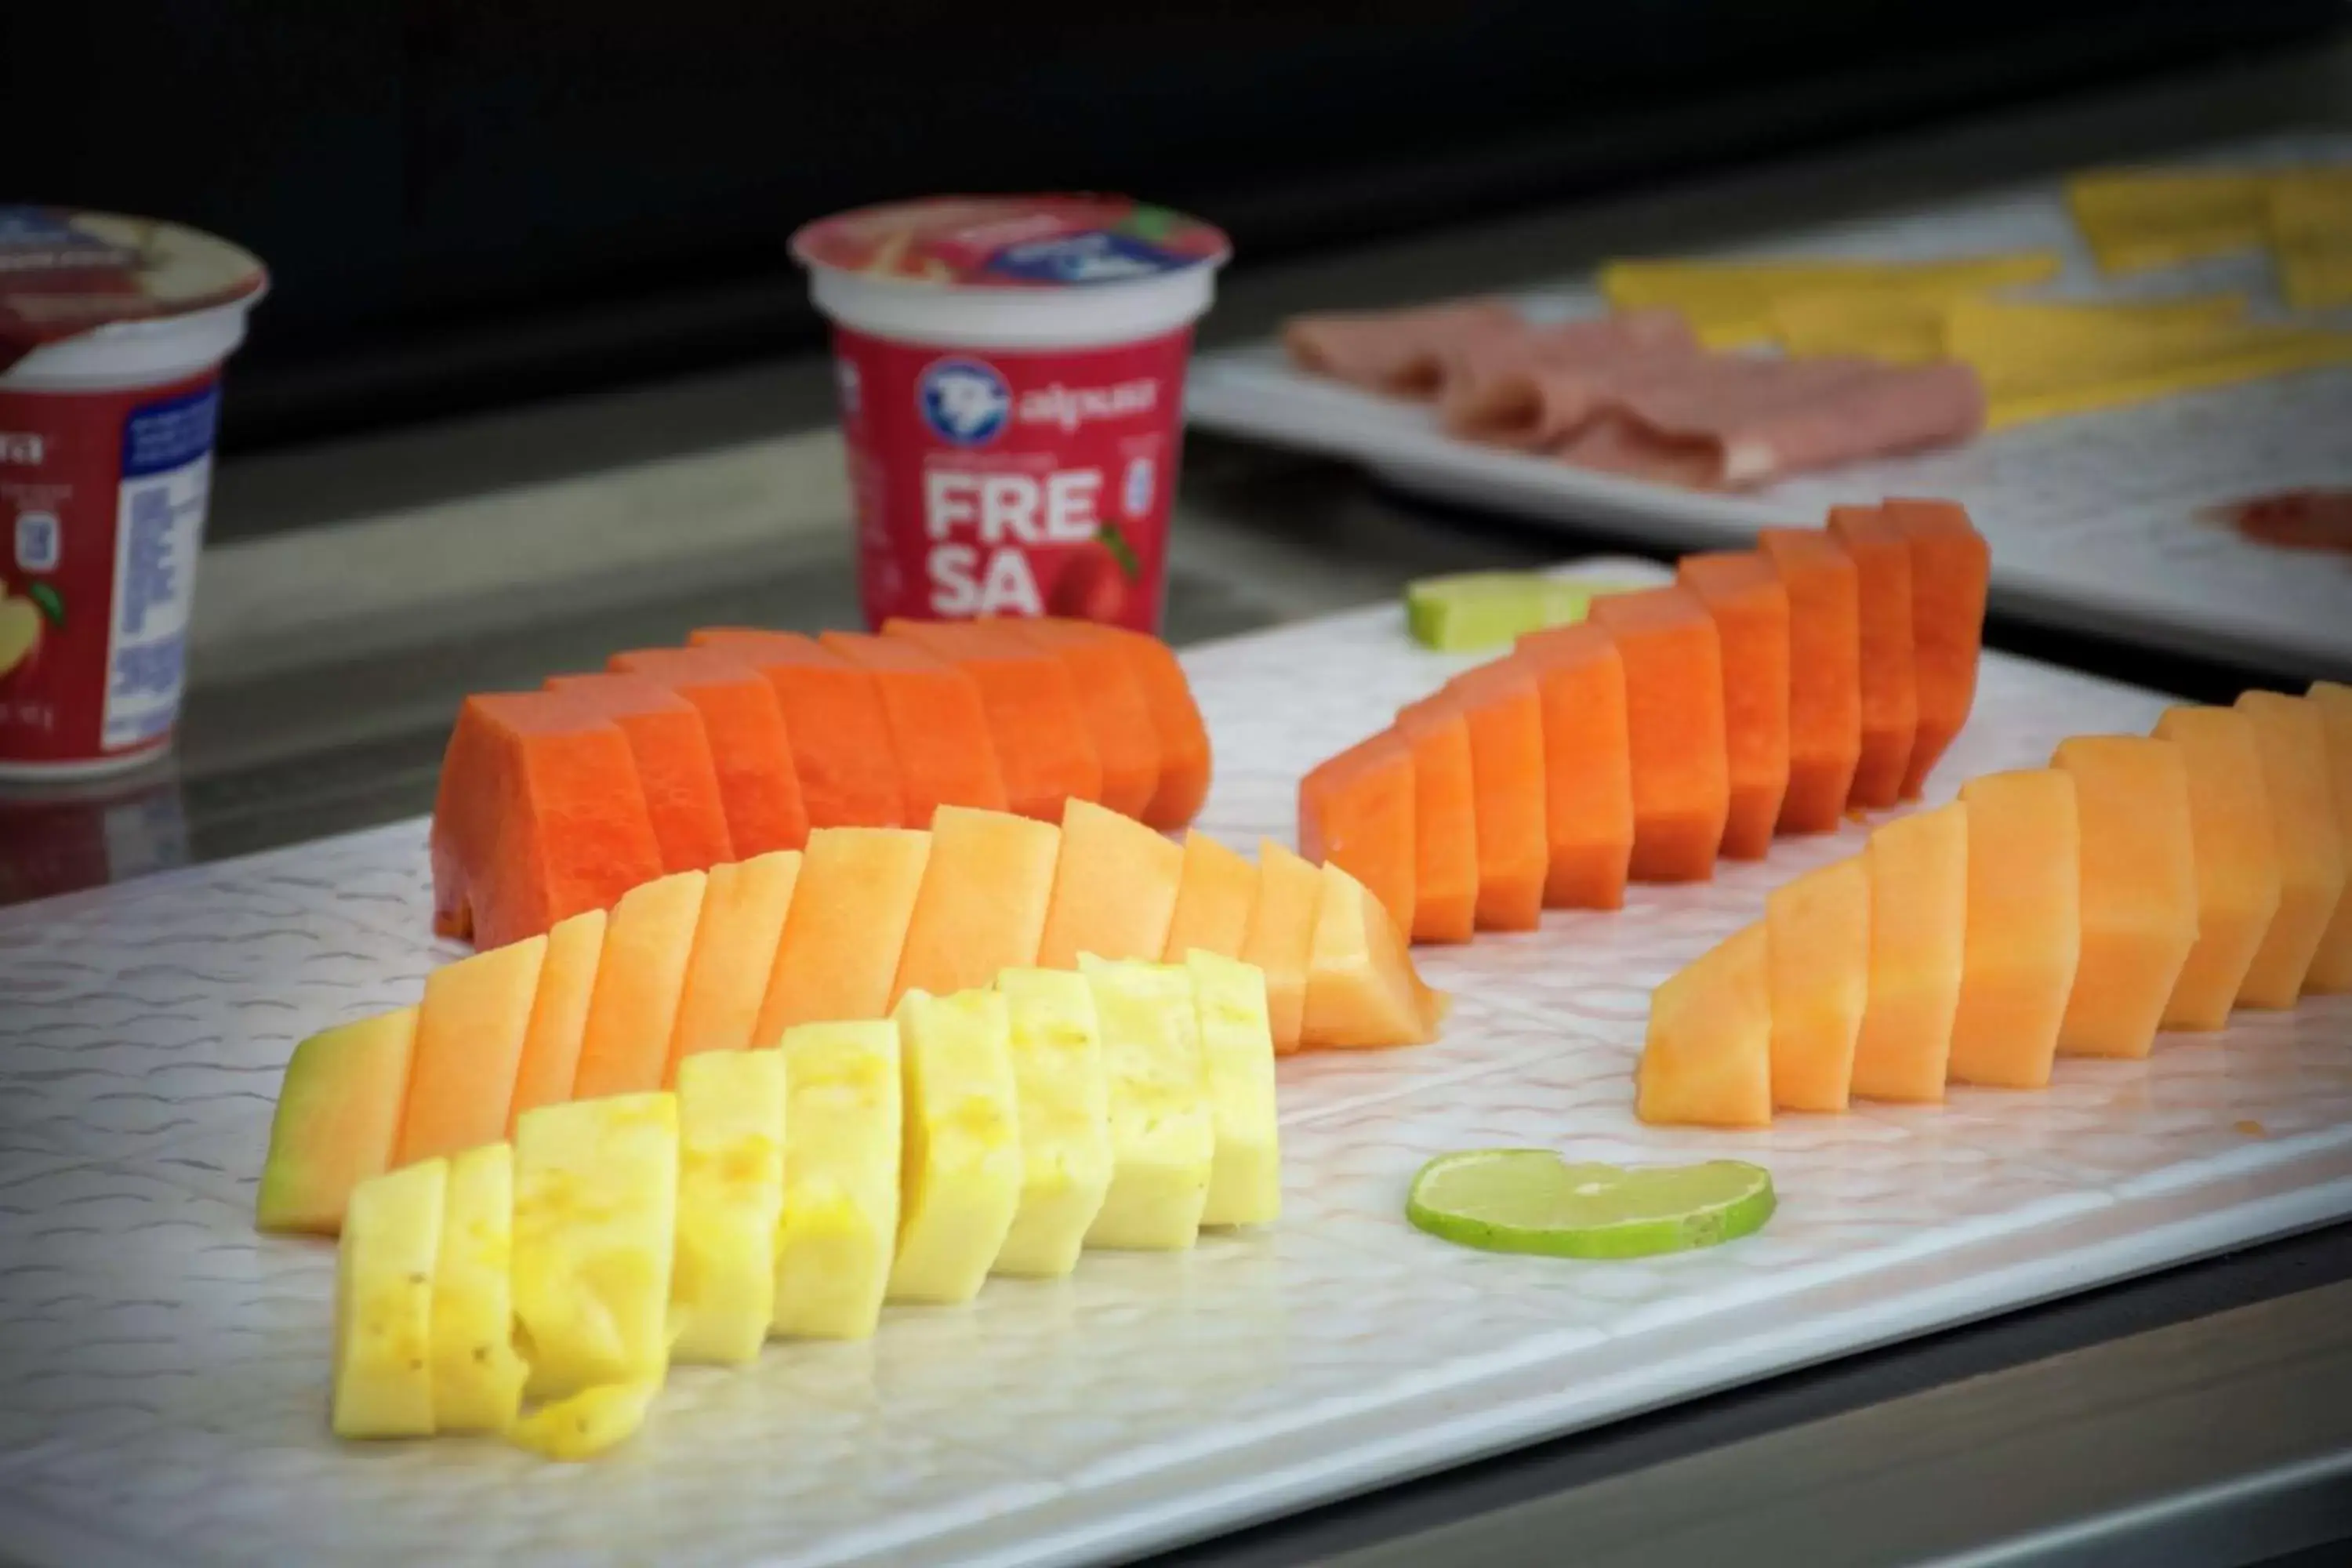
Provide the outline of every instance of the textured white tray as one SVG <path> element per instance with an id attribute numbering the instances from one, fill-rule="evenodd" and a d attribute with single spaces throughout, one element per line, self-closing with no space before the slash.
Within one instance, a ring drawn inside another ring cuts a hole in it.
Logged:
<path id="1" fill-rule="evenodd" d="M 1189 375 L 1187 416 L 1205 428 L 1358 460 L 1402 489 L 1551 523 L 1611 525 L 1678 550 L 1740 544 L 1765 524 L 1817 521 L 1827 504 L 1921 493 L 1965 501 L 1993 543 L 1995 607 L 2175 649 L 2238 658 L 2304 675 L 2352 674 L 2352 558 L 2258 545 L 2197 516 L 2210 503 L 2299 487 L 2352 485 L 2352 367 L 2337 367 L 2167 398 L 2136 407 L 2028 424 L 1943 453 L 1863 464 L 1786 481 L 1751 496 L 1714 496 L 1593 473 L 1446 437 L 1423 407 L 1374 396 L 1293 371 L 1272 344 L 1202 355 Z M 1870 219 L 1741 249 L 1751 255 L 1851 255 L 1895 258 L 2021 249 L 2054 250 L 2067 261 L 2053 295 L 2115 298 L 2234 290 L 2249 293 L 2259 314 L 2282 309 L 2265 257 L 2249 254 L 2117 280 L 2099 277 L 2053 186 Z M 2210 153 L 2210 162 L 2248 163 L 2352 160 L 2352 136 L 2315 136 L 2268 141 Z M 1580 280 L 1517 296 L 1530 314 L 1562 317 L 1603 310 L 1600 297 Z"/>
<path id="2" fill-rule="evenodd" d="M 2352 998 L 2247 1020 L 2221 1037 L 2168 1037 L 2147 1064 L 2065 1062 L 2047 1093 L 1956 1092 L 1950 1106 L 1792 1118 L 1755 1135 L 1643 1129 L 1630 1115 L 1630 1076 L 1651 984 L 1760 910 L 1769 886 L 1860 844 L 1861 829 L 1789 845 L 1702 888 L 1636 889 L 1622 914 L 1555 914 L 1540 932 L 1423 954 L 1427 975 L 1458 997 L 1443 1040 L 1418 1051 L 1301 1058 L 1283 1067 L 1286 1215 L 1265 1235 L 1208 1238 L 1192 1256 L 1090 1255 L 1066 1282 L 992 1282 L 969 1309 L 895 1310 L 866 1345 L 773 1344 L 751 1369 L 678 1371 L 639 1438 L 595 1466 L 553 1467 L 487 1440 L 341 1447 L 324 1426 L 332 1251 L 251 1231 L 252 1184 L 282 1063 L 297 1037 L 341 1018 L 409 1002 L 444 950 L 429 940 L 422 823 L 410 823 L 0 913 L 0 1542 L 29 1562 L 80 1564 L 322 1560 L 354 1563 L 1066 1563 L 1162 1545 L 1765 1374 L 2352 1214 Z M 1604 1266 L 1486 1256 L 1444 1246 L 1402 1223 L 1402 1190 L 1422 1160 L 1450 1148 L 1549 1144 L 1604 1161 L 1749 1157 L 1774 1171 L 1783 1207 L 1762 1236 L 1708 1254 Z M 1296 776 L 1462 663 L 1415 650 L 1386 608 L 1207 647 L 1186 657 L 1217 743 L 1218 778 L 1203 825 L 1236 845 L 1290 833 Z M 1990 767 L 2039 763 L 2069 732 L 2146 729 L 2161 705 L 2148 694 L 1992 658 L 1974 721 L 1931 784 L 1931 799 Z"/>

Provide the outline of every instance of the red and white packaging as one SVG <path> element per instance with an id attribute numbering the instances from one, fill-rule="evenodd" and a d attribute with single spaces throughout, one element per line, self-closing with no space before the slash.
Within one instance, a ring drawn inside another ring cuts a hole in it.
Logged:
<path id="1" fill-rule="evenodd" d="M 267 272 L 254 257 L 209 235 L 151 220 L 26 206 L 0 206 L 0 779 L 95 775 L 137 765 L 168 747 L 183 692 L 186 644 L 218 419 L 221 364 L 243 340 L 247 314 L 267 289 Z"/>
<path id="2" fill-rule="evenodd" d="M 857 515 L 861 596 L 866 621 L 1047 615 L 1091 619 L 1156 634 L 1164 606 L 1170 513 L 1181 455 L 1182 388 L 1194 322 L 1211 305 L 1215 272 L 1230 253 L 1224 235 L 1195 219 L 1113 195 L 941 197 L 856 211 L 810 224 L 793 237 L 793 254 L 812 270 L 812 299 L 833 323 L 842 421 Z"/>

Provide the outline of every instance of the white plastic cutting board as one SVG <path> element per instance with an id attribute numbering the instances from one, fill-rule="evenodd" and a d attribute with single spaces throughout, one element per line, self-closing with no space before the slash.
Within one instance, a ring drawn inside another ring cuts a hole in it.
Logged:
<path id="1" fill-rule="evenodd" d="M 1423 406 L 1381 398 L 1293 371 L 1273 344 L 1202 355 L 1189 375 L 1187 417 L 1206 429 L 1358 460 L 1403 489 L 1550 523 L 1611 526 L 1675 551 L 1744 544 L 1761 525 L 1818 522 L 1828 504 L 1919 494 L 1962 500 L 1993 543 L 1995 607 L 2053 624 L 2116 635 L 2168 649 L 2232 658 L 2294 674 L 2352 676 L 2352 557 L 2255 544 L 2199 515 L 2213 503 L 2297 488 L 2352 486 L 2352 365 L 2318 370 L 1995 432 L 1952 451 L 1850 466 L 1741 496 L 1711 495 L 1594 473 L 1447 437 Z M 2251 253 L 2115 280 L 2099 276 L 2053 185 L 1878 217 L 1740 249 L 1739 255 L 1828 255 L 1894 259 L 2013 250 L 2053 250 L 2066 259 L 2053 297 L 2116 298 L 2243 291 L 2263 316 L 2283 310 L 2266 257 Z M 2352 161 L 2352 135 L 2312 135 L 2215 151 L 2200 161 L 2229 164 Z M 1589 285 L 1566 281 L 1516 297 L 1536 317 L 1580 316 L 1606 309 Z"/>
<path id="2" fill-rule="evenodd" d="M 252 1232 L 252 1186 L 282 1065 L 296 1037 L 337 1020 L 410 1002 L 446 949 L 430 941 L 423 824 L 416 821 L 0 913 L 0 1543 L 37 1564 L 255 1563 L 1067 1563 L 1151 1548 L 1822 1359 L 2352 1214 L 2352 997 L 2247 1019 L 2220 1037 L 2167 1037 L 2148 1063 L 2064 1063 L 2046 1093 L 1958 1090 L 1948 1108 L 1867 1108 L 1746 1135 L 1642 1128 L 1630 1115 L 1631 1073 L 1652 984 L 1760 910 L 1769 887 L 1860 845 L 1862 829 L 1787 845 L 1702 887 L 1635 889 L 1624 912 L 1552 915 L 1542 931 L 1423 954 L 1428 977 L 1457 996 L 1444 1038 L 1420 1050 L 1297 1058 L 1282 1068 L 1286 1213 L 1268 1233 L 1208 1238 L 1192 1256 L 1089 1255 L 1066 1282 L 992 1281 L 968 1309 L 894 1309 L 868 1344 L 772 1344 L 753 1368 L 677 1372 L 643 1434 L 601 1463 L 556 1467 L 486 1440 L 344 1447 L 325 1428 L 332 1249 Z M 1400 1218 L 1405 1184 L 1427 1157 L 1491 1144 L 1550 1145 L 1595 1160 L 1756 1159 L 1773 1170 L 1783 1206 L 1761 1236 L 1711 1252 L 1633 1263 L 1584 1264 L 1482 1255 L 1425 1238 Z M 1219 759 L 1204 826 L 1236 846 L 1290 834 L 1296 777 L 1464 662 L 1415 650 L 1385 607 L 1206 647 L 1187 656 Z M 1931 784 L 1937 799 L 1977 771 L 2040 762 L 2070 732 L 2146 730 L 2162 705 L 2150 695 L 1999 658 L 1986 661 L 1977 717 Z"/>

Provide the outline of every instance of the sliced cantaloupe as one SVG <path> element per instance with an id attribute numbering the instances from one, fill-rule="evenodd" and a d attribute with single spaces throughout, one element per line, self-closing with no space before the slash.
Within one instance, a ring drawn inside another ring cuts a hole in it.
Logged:
<path id="1" fill-rule="evenodd" d="M 1405 937 L 1381 900 L 1337 862 L 1322 866 L 1301 1005 L 1301 1037 L 1325 1047 L 1381 1047 L 1424 1043 L 1434 1036 L 1441 1001 L 1423 984 L 1411 961 Z"/>
<path id="2" fill-rule="evenodd" d="M 1774 1110 L 1843 1113 L 1849 1106 L 1854 1051 L 1868 998 L 1871 929 L 1871 879 L 1865 858 L 1854 855 L 1809 871 L 1772 890 L 1767 900 L 1768 969 L 1770 994 L 1770 1082 Z"/>
<path id="3" fill-rule="evenodd" d="M 2199 933 L 2165 1007 L 2159 1027 L 2187 1031 L 2223 1028 L 2282 899 L 2281 866 L 2252 721 L 2236 709 L 2183 705 L 2162 713 L 2153 733 L 2179 749 L 2186 776 L 2199 900 Z"/>
<path id="4" fill-rule="evenodd" d="M 2346 846 L 2336 815 L 2325 728 L 2317 701 L 2268 692 L 2246 692 L 2235 705 L 2253 722 L 2282 876 L 2281 902 L 2240 990 L 2239 1005 L 2272 1008 L 2292 1007 L 2304 989 L 2345 888 L 2347 878 Z"/>
<path id="5" fill-rule="evenodd" d="M 1788 593 L 1770 560 L 1759 552 L 1715 552 L 1684 556 L 1677 565 L 1677 583 L 1698 597 L 1715 621 L 1722 652 L 1729 800 L 1721 853 L 1731 859 L 1756 859 L 1765 856 L 1775 831 L 1790 777 L 1790 612 Z"/>
<path id="6" fill-rule="evenodd" d="M 811 828 L 846 826 L 890 827 L 905 825 L 905 802 L 878 687 L 872 674 L 803 635 L 738 628 L 705 628 L 691 635 L 694 647 L 718 648 L 748 665 L 768 680 L 781 709 L 788 734 L 810 736 L 810 745 L 793 750 L 793 766 Z"/>
<path id="7" fill-rule="evenodd" d="M 908 829 L 844 827 L 815 830 L 810 837 L 753 1033 L 755 1049 L 773 1045 L 791 1026 L 810 1023 L 873 1019 L 886 1016 L 928 858 L 930 834 Z"/>
<path id="8" fill-rule="evenodd" d="M 1904 798 L 1917 798 L 1928 775 L 1968 721 L 1976 689 L 1990 567 L 1989 546 L 1959 504 L 1943 500 L 1889 499 L 1883 514 L 1908 544 L 1912 585 L 1912 623 L 1917 724 L 1902 787 Z"/>
<path id="9" fill-rule="evenodd" d="M 1260 884 L 1257 868 L 1242 856 L 1207 834 L 1196 829 L 1188 831 L 1183 843 L 1179 888 L 1161 958 L 1166 962 L 1181 962 L 1189 952 L 1198 950 L 1238 959 L 1243 947 Z"/>
<path id="10" fill-rule="evenodd" d="M 427 976 L 419 1010 L 414 1057 L 394 1166 L 502 1141 L 506 1136 L 513 1093 L 548 942 L 543 934 L 442 966 Z"/>
<path id="11" fill-rule="evenodd" d="M 1721 647 L 1713 618 L 1696 596 L 1679 587 L 1609 595 L 1594 600 L 1590 617 L 1614 638 L 1623 662 L 1627 687 L 1629 753 L 1635 829 L 1629 873 L 1636 880 L 1672 882 L 1709 879 L 1722 839 L 1729 805 Z"/>
<path id="12" fill-rule="evenodd" d="M 1808 529 L 1765 529 L 1759 533 L 1759 544 L 1780 576 L 1790 601 L 1790 777 L 1777 825 L 1783 833 L 1813 833 L 1835 830 L 1843 818 L 1861 751 L 1859 574 L 1853 559 L 1822 531 Z"/>
<path id="13" fill-rule="evenodd" d="M 2061 769 L 2013 771 L 1981 776 L 1964 784 L 1959 796 L 1968 810 L 1968 910 L 1962 975 L 1947 1072 L 1951 1081 L 2010 1088 L 2038 1088 L 2047 1085 L 2075 974 L 2083 931 L 2080 900 L 2081 831 L 2074 775 Z"/>
<path id="14" fill-rule="evenodd" d="M 1058 827 L 1015 815 L 949 805 L 934 816 L 929 852 L 892 988 L 891 1006 L 914 989 L 942 996 L 991 984 L 1005 968 L 1031 966 L 1036 959 L 1053 892 L 1062 841 Z"/>
<path id="15" fill-rule="evenodd" d="M 418 1009 L 411 1006 L 329 1029 L 299 1041 L 288 1063 L 275 1108 L 269 1143 L 258 1181 L 256 1224 L 263 1231 L 334 1235 L 341 1228 L 352 1191 L 362 1182 L 390 1169 L 406 1100 Z"/>
<path id="16" fill-rule="evenodd" d="M 1443 696 L 1463 712 L 1468 726 L 1477 818 L 1478 892 L 1474 920 L 1480 930 L 1530 931 L 1538 925 L 1549 859 L 1543 789 L 1544 742 L 1540 702 L 1533 670 L 1516 659 L 1502 659 L 1466 671 L 1447 681 Z"/>
<path id="17" fill-rule="evenodd" d="M 616 725 L 628 741 L 666 872 L 705 868 L 736 859 L 714 760 L 701 714 L 694 705 L 658 682 L 635 674 L 601 673 L 557 677 L 548 681 L 548 689 L 594 709 Z"/>
<path id="18" fill-rule="evenodd" d="M 999 623 L 1030 646 L 1053 655 L 1070 676 L 1101 772 L 1100 805 L 1121 815 L 1141 819 L 1159 792 L 1162 772 L 1161 745 L 1152 707 L 1132 659 L 1116 641 L 1090 635 L 1078 624 L 1045 620 L 1009 620 Z"/>
<path id="19" fill-rule="evenodd" d="M 680 1063 L 696 1054 L 751 1049 L 756 1026 L 797 883 L 802 859 L 801 851 L 778 851 L 710 870 L 679 1002 L 666 1081 L 676 1084 Z"/>
<path id="20" fill-rule="evenodd" d="M 1062 824 L 1062 847 L 1048 910 L 1034 962 L 1044 968 L 1075 968 L 1081 952 L 1108 959 L 1158 959 L 1164 950 L 1182 873 L 1183 853 L 1178 845 L 1138 821 L 1092 803 L 1074 800 L 1066 806 Z"/>
<path id="21" fill-rule="evenodd" d="M 1305 775 L 1298 790 L 1299 842 L 1302 855 L 1310 861 L 1338 863 L 1370 888 L 1401 924 L 1410 925 L 1414 907 L 1415 807 L 1413 752 L 1402 736 L 1391 727 L 1323 762 Z M 1171 960 L 1181 958 L 1171 933 Z M 1179 925 L 1182 925 L 1183 901 L 1180 897 Z"/>
<path id="22" fill-rule="evenodd" d="M 2327 993 L 2352 991 L 2352 686 L 2319 680 L 2311 686 L 2306 698 L 2318 709 L 2324 731 L 2341 851 L 2347 861 L 2347 879 L 2305 978 L 2306 990 Z"/>
<path id="23" fill-rule="evenodd" d="M 1772 1111 L 1770 1047 L 1772 1019 L 1767 930 L 1761 922 L 1741 929 L 1659 985 L 1653 995 L 1647 1033 L 1637 1072 L 1635 1114 L 1646 1123 L 1748 1128 L 1769 1126 Z"/>
<path id="24" fill-rule="evenodd" d="M 668 688 L 694 706 L 703 720 L 735 855 L 749 857 L 782 849 L 797 849 L 804 843 L 811 825 L 798 780 L 795 752 L 780 703 L 763 675 L 723 648 L 661 648 L 616 653 L 610 661 L 612 669 L 643 676 Z M 818 736 L 811 743 L 825 745 L 831 738 Z"/>
<path id="25" fill-rule="evenodd" d="M 1853 559 L 1857 570 L 1861 751 L 1847 805 L 1865 810 L 1891 806 L 1900 799 L 1916 735 L 1918 717 L 1913 619 L 1913 586 L 1909 545 L 1903 533 L 1878 507 L 1832 507 L 1827 526 L 1832 538 Z"/>
<path id="26" fill-rule="evenodd" d="M 511 1146 L 502 1141 L 469 1150 L 448 1160 L 440 1243 L 432 1281 L 431 1321 L 432 1398 L 435 1428 L 440 1432 L 504 1432 L 517 1415 L 528 1371 L 513 1347 L 510 1271 L 513 1191 Z"/>
<path id="27" fill-rule="evenodd" d="M 572 1098 L 580 1100 L 662 1089 L 670 1061 L 670 1044 L 708 881 L 706 873 L 688 871 L 651 881 L 625 896 L 611 913 L 575 1074 Z"/>
<path id="28" fill-rule="evenodd" d="M 1167 830 L 1185 826 L 1196 816 L 1206 796 L 1212 771 L 1211 746 L 1204 723 L 1173 651 L 1158 638 L 1135 631 L 1090 622 L 1044 618 L 1019 623 L 1032 641 L 1057 651 L 1095 651 L 1123 663 L 1130 674 L 1150 724 L 1158 759 L 1158 773 L 1151 795 L 1135 815 L 1150 826 Z"/>
<path id="29" fill-rule="evenodd" d="M 1475 931 L 1478 880 L 1475 797 L 1467 721 L 1459 710 L 1439 700 L 1424 700 L 1400 710 L 1395 726 L 1414 754 L 1415 900 L 1411 921 L 1411 936 L 1416 942 L 1466 942 Z"/>
<path id="30" fill-rule="evenodd" d="M 530 1109 L 571 1100 L 608 922 L 608 913 L 597 909 L 560 922 L 551 930 L 509 1107 L 507 1134 L 511 1139 L 515 1120 Z"/>
<path id="31" fill-rule="evenodd" d="M 1002 811 L 1008 805 L 1004 784 L 978 686 L 966 672 L 907 640 L 828 631 L 818 638 L 823 646 L 874 675 L 897 760 L 904 800 L 905 821 L 909 826 L 929 827 L 939 806 L 951 805 Z"/>
<path id="32" fill-rule="evenodd" d="M 2057 1041 L 2062 1055 L 2145 1058 L 2198 932 L 2199 900 L 2187 777 L 2179 751 L 2170 742 L 2139 737 L 2084 736 L 2061 742 L 2053 760 L 2075 783 L 2081 836 L 2081 944 L 2079 963 Z"/>
<path id="33" fill-rule="evenodd" d="M 630 889 L 661 874 L 661 858 L 627 740 L 617 727 L 590 709 L 555 693 L 473 695 L 462 704 L 442 766 L 430 837 L 436 931 L 491 949 L 544 932 L 559 921 L 588 910 L 608 908 Z"/>
<path id="34" fill-rule="evenodd" d="M 1855 1097 L 1894 1101 L 1939 1101 L 1944 1098 L 1949 1047 L 1963 971 L 1968 910 L 1969 822 L 1966 806 L 1957 802 L 1887 823 L 1874 832 L 1864 851 L 1871 879 L 1872 933 L 1869 995 L 1855 1050 L 1852 1091 Z"/>
<path id="35" fill-rule="evenodd" d="M 1003 779 L 1010 811 L 1044 822 L 1057 824 L 1067 799 L 1100 800 L 1103 771 L 1082 712 L 1075 682 L 1063 664 L 1001 623 L 892 620 L 883 626 L 884 635 L 909 641 L 962 670 L 977 687 Z"/>
<path id="36" fill-rule="evenodd" d="M 1265 973 L 1270 1021 L 1277 1051 L 1286 1054 L 1298 1049 L 1303 1031 L 1307 982 L 1323 882 L 1318 869 L 1274 840 L 1261 840 L 1259 864 L 1260 888 L 1240 958 Z"/>
<path id="37" fill-rule="evenodd" d="M 1528 633 L 1518 638 L 1515 655 L 1528 664 L 1537 677 L 1543 724 L 1545 811 L 1549 859 L 1543 900 L 1546 907 L 1612 910 L 1622 907 L 1634 832 L 1624 668 L 1613 637 L 1588 622 Z"/>

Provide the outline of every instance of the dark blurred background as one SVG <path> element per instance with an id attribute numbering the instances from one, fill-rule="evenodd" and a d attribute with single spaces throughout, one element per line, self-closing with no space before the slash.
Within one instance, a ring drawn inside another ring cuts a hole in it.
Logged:
<path id="1" fill-rule="evenodd" d="M 226 442 L 236 451 L 746 361 L 814 343 L 820 332 L 783 247 L 797 222 L 846 205 L 922 192 L 1016 187 L 1119 188 L 1201 212 L 1233 231 L 1244 267 L 1575 194 L 1666 179 L 2068 89 L 2288 47 L 2346 16 L 2336 0 L 1999 0 L 1919 7 L 1866 0 L 1675 0 L 1181 7 L 1147 18 L 1118 7 L 807 6 L 786 4 L 231 0 L 121 7 L 0 0 L 0 58 L 12 197 L 173 216 L 238 239 L 270 262 L 277 288 L 239 361 Z"/>

